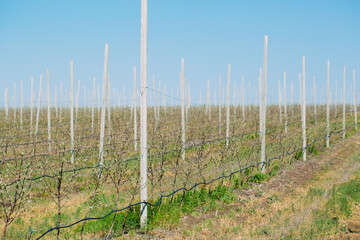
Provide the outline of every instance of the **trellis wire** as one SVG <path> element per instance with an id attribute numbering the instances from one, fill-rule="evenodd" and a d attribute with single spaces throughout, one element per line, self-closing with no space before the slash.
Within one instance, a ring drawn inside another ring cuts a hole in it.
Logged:
<path id="1" fill-rule="evenodd" d="M 243 172 L 247 169 L 254 168 L 261 166 L 262 169 L 264 165 L 268 165 L 271 162 L 277 159 L 281 159 L 281 158 L 286 156 L 291 155 L 299 151 L 305 152 L 308 147 L 319 141 L 327 138 L 327 135 L 321 137 L 314 140 L 304 147 L 300 147 L 291 151 L 275 156 L 264 161 L 261 161 L 255 164 L 250 165 L 237 170 L 230 173 L 226 175 L 222 175 L 214 178 L 209 181 L 205 181 L 196 183 L 189 188 L 183 187 L 177 189 L 168 194 L 160 196 L 158 200 L 154 203 L 146 201 L 142 201 L 134 203 L 122 208 L 113 210 L 100 217 L 87 217 L 74 222 L 65 226 L 57 226 L 49 229 L 36 238 L 36 240 L 40 239 L 49 233 L 55 230 L 60 229 L 69 228 L 80 223 L 84 221 L 95 220 L 100 220 L 105 218 L 114 213 L 123 211 L 132 207 L 139 205 L 143 205 L 156 206 L 160 204 L 164 198 L 168 198 L 168 197 L 172 196 L 181 191 L 186 191 L 184 192 L 190 191 L 201 185 L 208 185 L 214 182 L 224 178 L 229 178 L 235 174 Z M 331 135 L 333 135 L 345 131 L 342 129 L 334 131 Z M 143 215 L 146 209 L 142 208 L 141 211 L 141 215 Z M 357 124 L 354 124 L 346 128 L 351 128 Z"/>

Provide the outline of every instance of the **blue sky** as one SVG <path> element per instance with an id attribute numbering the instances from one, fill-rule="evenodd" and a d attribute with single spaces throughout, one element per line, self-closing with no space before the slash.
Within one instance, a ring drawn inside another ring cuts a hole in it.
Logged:
<path id="1" fill-rule="evenodd" d="M 331 1 L 270 1 L 262 0 L 242 1 L 184 0 L 180 1 L 164 0 L 148 0 L 148 81 L 152 87 L 152 76 L 155 74 L 156 80 L 167 86 L 167 93 L 173 88 L 175 98 L 179 87 L 180 58 L 185 58 L 185 74 L 190 84 L 192 103 L 199 103 L 199 92 L 201 88 L 204 104 L 207 79 L 210 79 L 211 92 L 218 88 L 218 75 L 222 74 L 224 87 L 227 76 L 227 64 L 231 63 L 231 81 L 240 84 L 241 75 L 245 75 L 245 86 L 247 90 L 250 80 L 253 91 L 252 101 L 254 101 L 258 85 L 258 74 L 263 61 L 263 43 L 264 35 L 269 35 L 268 69 L 269 101 L 277 102 L 278 90 L 278 80 L 283 80 L 283 71 L 287 72 L 287 87 L 288 103 L 290 96 L 290 83 L 294 81 L 294 99 L 298 100 L 298 75 L 301 71 L 302 56 L 306 56 L 306 72 L 307 94 L 312 88 L 312 75 L 316 76 L 319 103 L 322 89 L 326 88 L 326 61 L 330 60 L 331 83 L 334 93 L 337 79 L 340 93 L 343 65 L 347 65 L 347 88 L 351 84 L 353 67 L 360 80 L 360 2 L 355 0 Z M 133 86 L 133 65 L 139 69 L 140 57 L 140 0 L 104 1 L 18 1 L 2 0 L 0 4 L 0 106 L 4 103 L 3 89 L 9 88 L 10 98 L 13 93 L 13 85 L 23 79 L 25 102 L 29 102 L 30 94 L 30 78 L 35 77 L 35 89 L 38 89 L 40 74 L 44 74 L 49 68 L 52 94 L 55 86 L 63 82 L 64 91 L 70 87 L 70 60 L 74 60 L 74 78 L 91 89 L 94 75 L 101 87 L 105 43 L 109 43 L 109 76 L 112 86 L 122 91 L 124 85 L 128 96 Z"/>

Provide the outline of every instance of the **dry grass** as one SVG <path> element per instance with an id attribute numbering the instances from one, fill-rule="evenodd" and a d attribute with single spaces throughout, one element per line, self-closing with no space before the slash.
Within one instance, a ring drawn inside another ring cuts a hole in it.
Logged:
<path id="1" fill-rule="evenodd" d="M 296 166 L 297 171 L 290 172 L 287 177 L 293 177 L 292 182 L 288 183 L 289 179 L 284 178 L 280 181 L 269 181 L 276 186 L 269 185 L 269 190 L 263 191 L 267 183 L 256 187 L 250 190 L 238 193 L 239 202 L 234 203 L 230 206 L 221 206 L 216 211 L 203 214 L 183 217 L 179 227 L 179 232 L 174 232 L 167 230 L 157 230 L 153 233 L 146 234 L 146 238 L 180 238 L 184 237 L 189 238 L 205 239 L 226 236 L 234 238 L 239 236 L 239 231 L 249 235 L 253 234 L 252 230 L 257 228 L 257 223 L 269 218 L 270 210 L 284 207 L 275 201 L 271 206 L 267 202 L 271 197 L 281 198 L 277 191 L 288 194 L 290 189 L 304 180 L 308 180 L 310 175 L 318 170 L 320 165 L 316 161 L 305 165 L 300 164 Z M 258 161 L 258 155 L 259 141 L 255 138 L 245 138 L 238 142 L 234 143 L 234 153 L 225 152 L 226 160 L 220 158 L 220 147 L 215 143 L 205 151 L 196 150 L 187 152 L 187 162 L 182 164 L 180 168 L 183 172 L 190 170 L 192 175 L 187 180 L 194 182 L 202 181 L 202 177 L 209 179 L 221 175 L 223 170 L 229 171 L 234 169 L 238 169 Z M 21 222 L 14 222 L 13 229 L 17 232 L 28 230 L 26 226 L 31 226 L 38 230 L 41 228 L 47 230 L 50 226 L 54 226 L 57 206 L 42 190 L 43 186 L 39 180 L 39 185 L 31 193 L 35 198 L 31 199 L 21 218 Z M 62 214 L 72 216 L 62 221 L 62 225 L 81 219 L 92 204 L 86 204 L 89 200 L 93 190 L 78 190 L 78 186 L 87 184 L 82 182 L 92 174 L 92 170 L 82 172 L 81 179 L 74 181 L 74 187 L 62 204 Z M 189 142 L 195 143 L 214 138 L 213 134 L 217 135 L 217 123 L 208 121 L 206 116 L 200 116 L 203 121 L 203 126 L 199 127 L 199 117 L 197 113 L 202 113 L 201 109 L 195 109 L 189 124 Z M 298 143 L 299 128 L 293 125 L 289 129 L 289 133 L 285 136 L 281 128 L 277 129 L 275 133 L 269 134 L 267 138 L 269 149 L 268 156 L 277 155 L 288 149 L 287 142 L 283 139 Z M 163 129 L 156 130 L 149 128 L 154 136 L 150 152 L 157 152 L 166 151 L 159 146 L 165 140 L 166 144 L 171 144 L 167 148 L 173 148 L 173 138 L 166 133 L 171 129 L 171 134 L 179 134 L 174 125 L 178 125 L 179 118 L 175 114 L 170 121 L 164 118 Z M 174 159 L 169 159 L 162 180 L 162 186 L 155 185 L 150 187 L 149 193 L 154 190 L 154 197 L 150 194 L 155 200 L 161 191 L 160 187 L 167 190 L 172 190 L 172 180 L 175 176 Z M 113 149 L 109 145 L 109 156 L 106 161 L 113 160 L 117 158 L 129 158 L 137 153 L 122 147 L 126 145 L 132 150 L 132 142 L 126 141 L 122 144 L 117 144 Z M 257 130 L 257 113 L 256 108 L 253 112 L 255 121 L 247 121 L 245 126 L 241 124 L 232 126 L 232 135 L 245 133 L 252 129 Z M 82 150 L 78 156 L 87 156 L 91 154 L 85 150 L 86 145 L 97 146 L 98 142 L 98 131 L 96 127 L 94 137 L 87 141 L 76 141 Z M 48 165 L 34 165 L 34 173 L 39 174 L 44 172 L 50 174 L 56 171 L 56 159 L 51 159 Z M 324 123 L 316 125 L 308 123 L 309 139 L 323 135 L 321 131 L 324 127 Z M 106 197 L 113 196 L 115 188 L 108 179 L 107 182 L 102 183 L 99 194 Z M 114 137 L 117 133 L 122 137 L 131 136 L 130 126 L 121 127 L 114 124 Z M 126 186 L 121 186 L 120 188 L 125 204 L 129 203 L 128 188 L 135 186 L 138 190 L 137 183 L 131 182 Z M 91 215 L 103 216 L 104 209 L 115 206 L 116 202 L 112 201 L 91 212 Z M 68 139 L 66 126 L 62 127 L 66 129 L 60 129 L 58 135 L 53 135 L 54 139 L 58 136 L 60 143 L 63 138 Z M 23 149 L 14 147 L 14 152 L 3 153 L 3 157 L 9 158 Z M 238 222 L 246 222 L 247 220 L 256 222 L 251 228 L 245 228 Z M 277 118 L 270 118 L 269 127 L 278 125 Z M 47 151 L 47 143 L 38 146 L 37 151 Z M 128 167 L 126 173 L 136 172 L 137 165 Z M 95 157 L 90 160 L 96 163 L 98 154 L 96 150 L 92 153 Z M 233 157 L 235 153 L 242 154 L 241 161 Z M 127 235 L 126 238 L 136 238 L 144 236 L 133 235 Z M 104 236 L 103 233 L 96 233 L 91 237 Z M 114 154 L 118 151 L 124 151 L 120 157 Z M 160 175 L 155 169 L 154 181 Z M 31 154 L 33 146 L 29 146 L 27 154 Z M 25 139 L 18 139 L 18 143 L 30 141 Z M 176 188 L 182 185 L 182 181 L 178 180 Z M 62 230 L 64 232 L 71 232 L 74 228 Z M 8 135 L 14 134 L 11 126 Z M 183 177 L 184 173 L 178 173 L 178 178 Z M 114 123 L 121 122 L 120 119 L 114 119 Z M 46 228 L 41 224 L 48 221 Z M 84 117 L 84 124 L 90 124 Z M 53 239 L 50 235 L 43 239 Z M 250 156 L 245 156 L 247 152 L 251 152 Z M 83 164 L 87 166 L 88 162 L 84 160 Z M 206 127 L 211 127 L 211 131 L 206 130 Z M 200 170 L 203 165 L 206 170 Z M 2 170 L 7 171 L 6 165 Z M 0 231 L 4 228 L 0 224 Z M 45 172 L 51 167 L 55 168 Z"/>
<path id="2" fill-rule="evenodd" d="M 313 212 L 320 209 L 324 209 L 326 201 L 334 185 L 338 185 L 354 178 L 354 173 L 360 169 L 360 164 L 358 157 L 360 150 L 360 133 L 353 136 L 334 145 L 330 149 L 311 159 L 307 162 L 297 162 L 294 168 L 285 170 L 267 182 L 237 193 L 238 202 L 227 207 L 227 210 L 219 214 L 214 212 L 207 213 L 206 218 L 202 216 L 196 217 L 184 217 L 177 230 L 161 234 L 155 231 L 155 238 L 166 239 L 281 239 L 285 237 L 292 239 L 302 238 L 304 231 L 311 229 L 313 222 Z M 326 236 L 320 238 L 339 239 L 349 238 L 356 239 L 358 233 L 346 233 L 328 232 Z M 339 224 L 345 227 L 350 222 L 360 222 L 360 207 L 357 206 L 350 220 L 343 218 L 339 219 Z"/>

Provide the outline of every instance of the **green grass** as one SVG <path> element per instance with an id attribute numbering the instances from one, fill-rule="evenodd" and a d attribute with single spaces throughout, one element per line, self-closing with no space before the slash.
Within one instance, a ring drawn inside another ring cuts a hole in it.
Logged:
<path id="1" fill-rule="evenodd" d="M 171 201 L 171 197 L 164 199 L 157 206 L 148 206 L 148 223 L 147 230 L 163 227 L 170 229 L 173 227 L 178 225 L 181 217 L 185 214 L 203 213 L 218 208 L 220 203 L 227 204 L 236 200 L 230 188 L 220 184 L 212 189 L 202 187 L 201 189 L 189 191 L 175 195 Z M 119 236 L 124 233 L 128 233 L 135 230 L 140 230 L 140 205 L 136 205 L 122 212 L 118 212 L 115 218 L 112 234 L 113 238 Z M 114 214 L 111 214 L 107 217 L 99 220 L 87 221 L 84 230 L 84 234 L 90 233 L 105 236 L 109 230 L 113 221 Z M 75 230 L 74 235 L 78 236 L 81 231 L 82 226 L 80 223 Z M 102 196 L 103 201 L 109 201 L 106 196 Z M 157 201 L 152 202 L 156 203 Z"/>
<path id="2" fill-rule="evenodd" d="M 311 187 L 308 192 L 306 197 L 310 200 L 312 200 L 317 197 L 322 197 L 325 191 L 324 189 L 320 188 L 313 188 Z"/>
<path id="3" fill-rule="evenodd" d="M 360 176 L 357 175 L 356 179 L 351 180 L 338 186 L 334 185 L 330 192 L 325 204 L 325 209 L 317 209 L 312 212 L 313 220 L 310 229 L 304 229 L 302 239 L 310 239 L 327 238 L 324 236 L 329 236 L 341 232 L 348 232 L 345 226 L 340 224 L 339 220 L 343 218 L 348 218 L 351 216 L 353 208 L 355 203 L 360 201 Z M 316 188 L 310 188 L 308 192 L 306 197 L 310 199 L 317 197 L 322 197 L 324 194 L 324 190 Z M 295 236 L 287 236 L 283 239 L 293 239 Z"/>
<path id="4" fill-rule="evenodd" d="M 266 180 L 268 177 L 267 175 L 261 172 L 258 172 L 253 175 L 255 176 L 250 177 L 248 181 L 249 181 L 249 182 L 260 183 Z"/>

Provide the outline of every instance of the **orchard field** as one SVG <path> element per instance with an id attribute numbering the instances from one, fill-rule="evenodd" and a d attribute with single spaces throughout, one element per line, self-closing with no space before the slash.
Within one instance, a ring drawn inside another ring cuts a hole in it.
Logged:
<path id="1" fill-rule="evenodd" d="M 35 134 L 35 116 L 32 121 L 29 107 L 22 109 L 21 121 L 19 110 L 10 109 L 7 116 L 1 110 L 1 137 L 0 141 L 1 153 L 0 205 L 1 229 L 4 239 L 95 239 L 127 237 L 145 230 L 140 227 L 140 141 L 135 135 L 135 129 L 140 130 L 140 125 L 134 118 L 140 119 L 139 107 L 107 106 L 105 127 L 103 165 L 99 164 L 99 149 L 101 113 L 100 108 L 82 107 L 76 109 L 74 124 L 74 147 L 71 146 L 70 119 L 70 108 L 50 108 L 51 129 L 49 138 L 47 108 L 40 108 L 37 134 Z M 326 105 L 317 105 L 317 113 L 314 112 L 314 105 L 306 105 L 306 127 L 307 147 L 303 148 L 301 112 L 299 105 L 288 105 L 286 116 L 283 107 L 273 105 L 267 106 L 266 127 L 266 163 L 260 161 L 260 152 L 259 107 L 254 105 L 233 105 L 229 107 L 229 137 L 226 137 L 226 108 L 222 105 L 199 106 L 189 105 L 186 109 L 185 147 L 182 142 L 181 119 L 181 108 L 176 106 L 158 106 L 148 107 L 148 209 L 147 232 L 153 229 L 170 229 L 178 224 L 182 216 L 202 208 L 212 209 L 220 202 L 232 201 L 230 191 L 247 188 L 253 183 L 276 175 L 279 170 L 291 167 L 295 161 L 301 160 L 304 150 L 309 156 L 316 155 L 326 149 Z M 330 145 L 343 138 L 343 117 L 342 106 L 330 105 L 329 135 Z M 353 106 L 346 105 L 345 138 L 355 133 Z M 75 160 L 71 164 L 72 154 Z"/>

